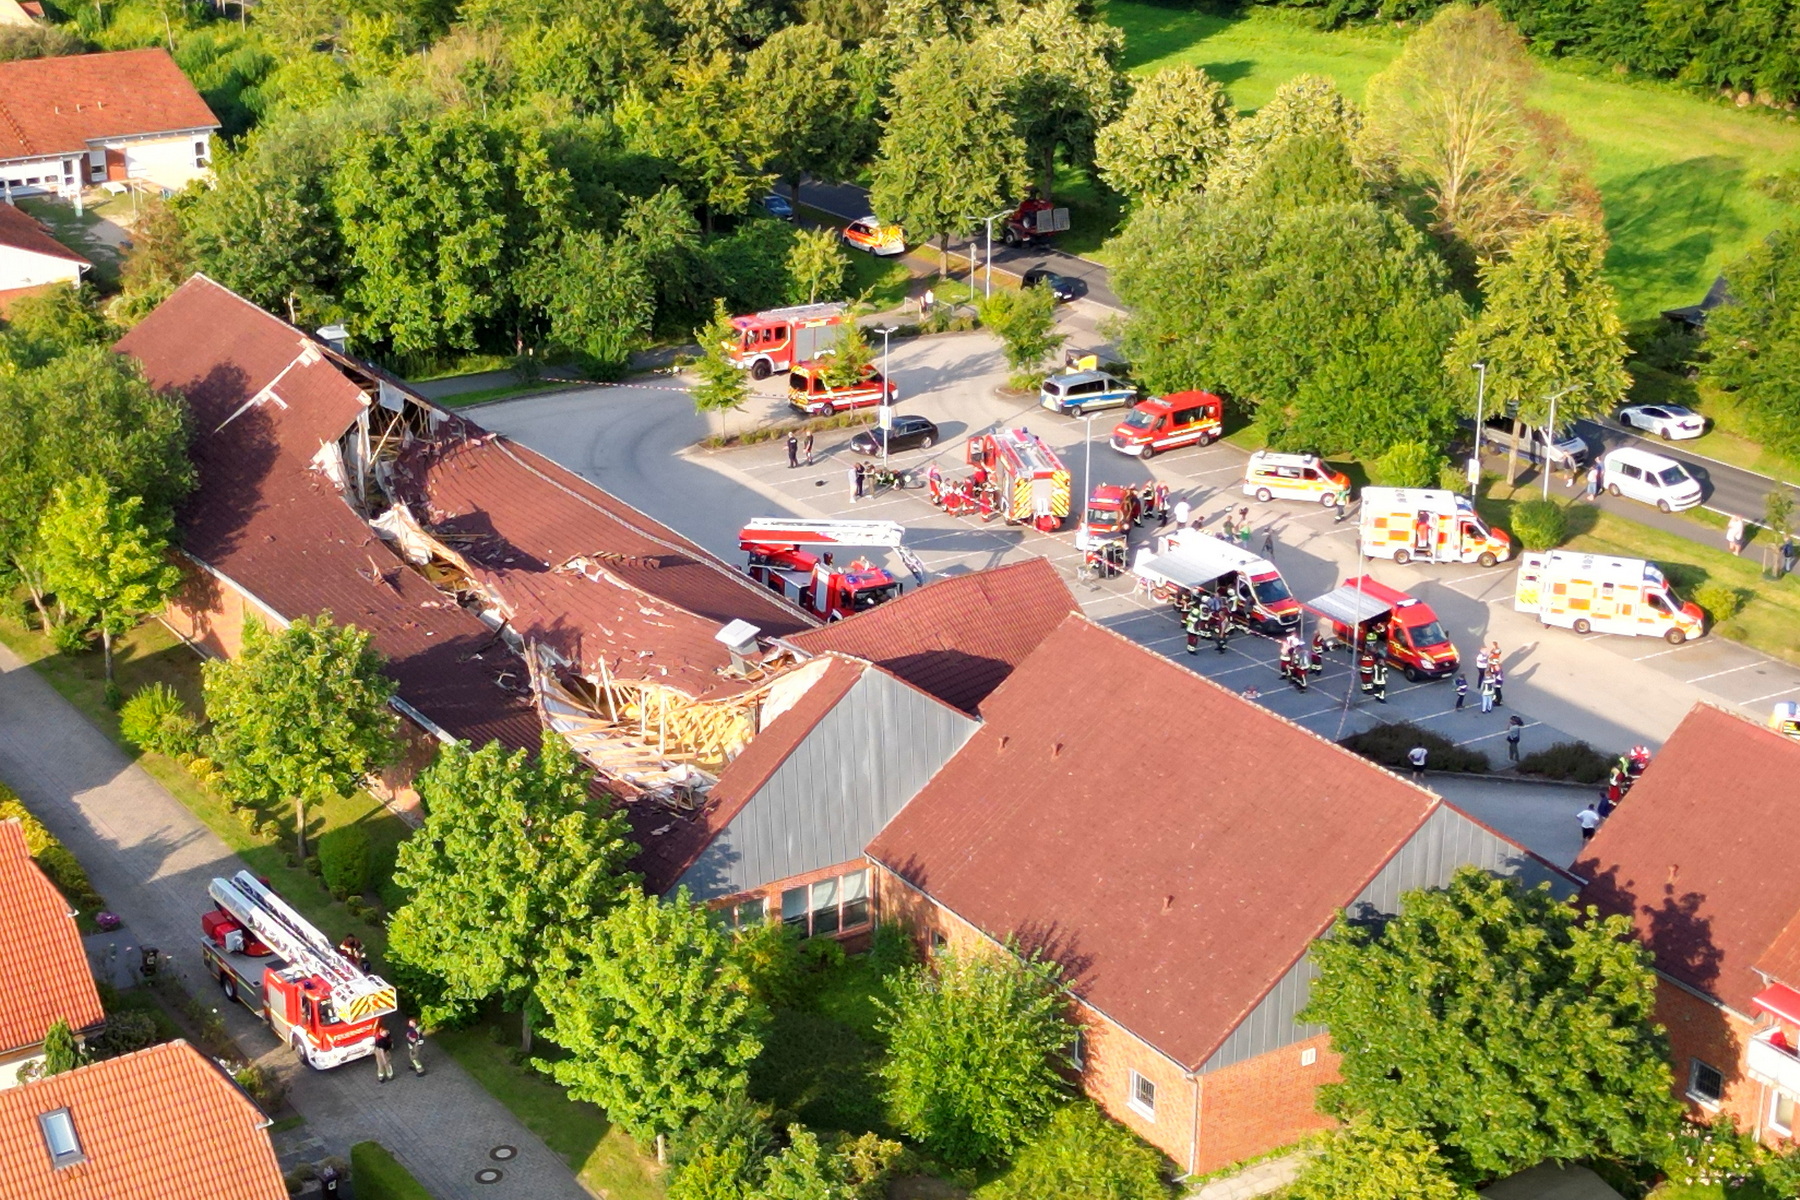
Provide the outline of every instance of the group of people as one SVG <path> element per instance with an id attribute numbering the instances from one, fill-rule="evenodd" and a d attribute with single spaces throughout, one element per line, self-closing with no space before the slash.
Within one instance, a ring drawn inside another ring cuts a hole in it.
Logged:
<path id="1" fill-rule="evenodd" d="M 1504 705 L 1505 672 L 1501 652 L 1497 642 L 1491 642 L 1478 651 L 1475 659 L 1476 673 L 1476 690 L 1483 713 L 1490 713 L 1496 705 Z M 1459 672 L 1455 678 L 1455 711 L 1463 711 L 1467 699 L 1469 684 L 1465 673 Z M 1508 747 L 1516 747 L 1515 740 Z M 1517 756 L 1515 752 L 1512 756 L 1516 762 Z"/>
<path id="2" fill-rule="evenodd" d="M 385 1021 L 378 1025 L 374 1048 L 378 1082 L 385 1083 L 394 1077 L 392 1062 L 394 1039 Z M 421 1059 L 425 1036 L 416 1017 L 408 1017 L 403 1036 L 412 1070 L 418 1076 L 427 1074 Z M 338 954 L 366 975 L 371 971 L 370 959 L 365 946 L 355 934 L 347 934 L 337 946 Z"/>
<path id="3" fill-rule="evenodd" d="M 1299 691 L 1304 692 L 1308 685 L 1309 676 L 1322 673 L 1324 665 L 1325 640 L 1321 632 L 1315 632 L 1310 646 L 1303 642 L 1298 632 L 1288 634 L 1281 644 L 1278 655 L 1278 672 L 1281 679 L 1291 684 Z"/>
<path id="4" fill-rule="evenodd" d="M 1177 601 L 1186 638 L 1186 649 L 1189 654 L 1197 654 L 1200 638 L 1211 636 L 1218 654 L 1225 654 L 1228 637 L 1237 628 L 1248 628 L 1248 615 L 1241 597 L 1235 591 L 1226 597 L 1215 591 Z"/>
<path id="5" fill-rule="evenodd" d="M 1649 765 L 1651 754 L 1648 747 L 1640 744 L 1620 756 L 1610 769 L 1607 782 L 1598 799 L 1587 804 L 1576 814 L 1583 842 L 1590 840 L 1600 825 L 1621 803 L 1637 779 Z"/>

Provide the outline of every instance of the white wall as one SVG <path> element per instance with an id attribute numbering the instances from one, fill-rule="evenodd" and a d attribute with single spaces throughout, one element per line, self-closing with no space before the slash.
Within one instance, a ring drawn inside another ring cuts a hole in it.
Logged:
<path id="1" fill-rule="evenodd" d="M 6 246 L 0 246 L 0 291 L 35 286 L 49 283 L 62 282 L 75 286 L 79 284 L 81 273 L 80 263 Z"/>
<path id="2" fill-rule="evenodd" d="M 204 162 L 210 164 L 210 135 L 202 133 L 165 139 L 109 143 L 109 147 L 124 151 L 127 177 L 131 179 L 141 179 L 172 190 L 179 189 L 196 179 L 209 175 L 211 165 L 197 165 L 196 147 L 205 147 Z"/>

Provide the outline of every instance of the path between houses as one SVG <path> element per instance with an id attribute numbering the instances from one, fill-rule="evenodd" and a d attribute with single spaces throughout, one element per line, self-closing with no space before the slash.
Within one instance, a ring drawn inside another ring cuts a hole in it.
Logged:
<path id="1" fill-rule="evenodd" d="M 120 939 L 158 946 L 204 998 L 211 991 L 198 963 L 198 917 L 206 903 L 206 882 L 245 867 L 214 834 L 15 655 L 0 645 L 0 776 L 86 867 L 97 889 L 128 924 Z M 450 1058 L 431 1047 L 425 1079 L 405 1073 L 388 1085 L 377 1085 L 372 1064 L 363 1061 L 328 1073 L 303 1069 L 247 1011 L 220 1000 L 229 1027 L 240 1046 L 291 1081 L 290 1102 L 328 1152 L 346 1157 L 352 1143 L 374 1138 L 393 1150 L 438 1200 L 588 1200 L 589 1195 L 564 1164 Z M 488 1158 L 491 1147 L 516 1146 L 518 1154 L 502 1165 Z M 474 1175 L 486 1167 L 504 1171 L 499 1182 L 479 1186 Z"/>

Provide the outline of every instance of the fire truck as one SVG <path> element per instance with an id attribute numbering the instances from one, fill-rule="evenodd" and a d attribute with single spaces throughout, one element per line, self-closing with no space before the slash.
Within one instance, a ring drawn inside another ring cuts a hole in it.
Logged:
<path id="1" fill-rule="evenodd" d="M 995 491 L 998 510 L 1008 523 L 1030 523 L 1043 532 L 1055 532 L 1070 512 L 1071 473 L 1042 439 L 1025 428 L 1004 429 L 971 437 L 967 442 L 966 461 L 974 469 L 980 484 Z"/>
<path id="2" fill-rule="evenodd" d="M 258 1016 L 312 1068 L 323 1070 L 371 1055 L 381 1019 L 397 1011 L 397 990 L 378 976 L 366 973 L 332 946 L 328 938 L 247 870 L 227 879 L 214 877 L 207 890 L 216 907 L 202 915 L 201 957 L 229 1000 L 239 1002 Z"/>
<path id="3" fill-rule="evenodd" d="M 813 359 L 835 347 L 846 319 L 842 304 L 814 304 L 768 310 L 730 319 L 737 340 L 725 342 L 726 353 L 734 364 L 749 371 L 753 379 L 762 380 L 776 372 L 789 370 L 797 363 Z"/>
<path id="4" fill-rule="evenodd" d="M 1330 623 L 1331 636 L 1355 649 L 1373 632 L 1389 662 L 1398 665 L 1409 682 L 1440 678 L 1455 673 L 1460 658 L 1432 607 L 1407 593 L 1383 585 L 1368 575 L 1351 580 L 1303 605 Z"/>
<path id="5" fill-rule="evenodd" d="M 902 593 L 904 585 L 890 571 L 860 558 L 840 567 L 828 547 L 882 547 L 896 550 L 916 579 L 923 580 L 923 566 L 902 544 L 905 529 L 896 522 L 759 518 L 748 523 L 740 532 L 740 548 L 750 555 L 746 570 L 750 577 L 830 622 L 874 607 Z"/>
<path id="6" fill-rule="evenodd" d="M 1003 240 L 1008 247 L 1036 244 L 1070 228 L 1070 209 L 1054 207 L 1049 201 L 1033 198 L 1024 201 L 1004 219 Z"/>
<path id="7" fill-rule="evenodd" d="M 830 363 L 823 361 L 801 362 L 789 373 L 789 405 L 805 415 L 824 416 L 848 410 L 894 403 L 898 397 L 897 386 L 872 366 L 866 369 L 862 383 L 835 387 L 825 378 Z"/>
<path id="8" fill-rule="evenodd" d="M 1090 496 L 1082 526 L 1088 534 L 1103 537 L 1123 535 L 1140 522 L 1143 515 L 1141 498 L 1135 489 L 1118 484 L 1099 484 L 1094 487 Z"/>

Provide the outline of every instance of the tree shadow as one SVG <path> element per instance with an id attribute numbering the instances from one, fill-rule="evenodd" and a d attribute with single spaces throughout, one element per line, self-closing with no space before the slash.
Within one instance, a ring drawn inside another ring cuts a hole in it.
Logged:
<path id="1" fill-rule="evenodd" d="M 1686 297 L 1689 304 L 1703 297 L 1716 272 L 1708 266 L 1709 258 L 1721 246 L 1737 246 L 1749 229 L 1743 217 L 1729 206 L 1726 199 L 1741 187 L 1746 171 L 1745 165 L 1736 158 L 1711 154 L 1604 181 L 1606 225 L 1611 241 L 1604 264 L 1610 278 L 1631 280 L 1639 294 L 1664 299 Z"/>

